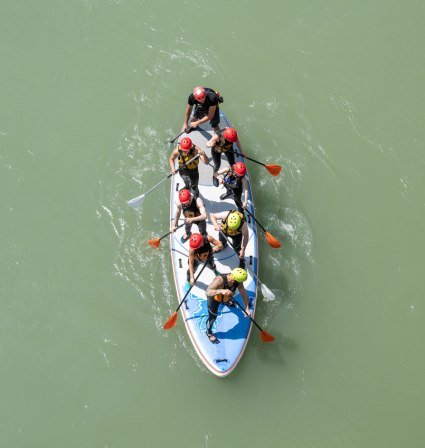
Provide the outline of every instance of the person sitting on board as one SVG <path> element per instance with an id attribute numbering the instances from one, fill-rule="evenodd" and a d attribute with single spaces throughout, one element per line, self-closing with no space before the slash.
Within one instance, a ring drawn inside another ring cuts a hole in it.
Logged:
<path id="1" fill-rule="evenodd" d="M 228 211 L 220 212 L 210 214 L 210 218 L 215 230 L 219 232 L 219 239 L 222 244 L 224 249 L 227 245 L 227 238 L 231 237 L 233 248 L 240 258 L 239 265 L 243 269 L 245 266 L 245 259 L 244 261 L 246 247 L 248 243 L 249 236 L 248 231 L 248 227 L 245 220 L 244 214 L 236 210 L 232 210 Z M 220 219 L 221 225 L 217 224 Z"/>
<path id="2" fill-rule="evenodd" d="M 212 254 L 218 252 L 223 249 L 223 244 L 208 234 L 193 233 L 190 237 L 189 242 L 189 248 L 190 246 L 188 261 L 187 280 L 192 287 L 195 282 L 194 274 L 198 265 L 205 262 L 209 258 L 208 265 L 216 275 L 219 275 Z"/>
<path id="3" fill-rule="evenodd" d="M 188 137 L 184 137 L 179 143 L 177 147 L 173 150 L 170 156 L 169 161 L 172 174 L 175 174 L 176 170 L 175 165 L 175 159 L 177 158 L 180 170 L 179 173 L 187 188 L 192 190 L 196 195 L 199 195 L 198 185 L 199 179 L 199 171 L 198 167 L 200 158 L 204 164 L 208 164 L 209 160 L 204 151 L 192 143 L 192 140 Z M 192 159 L 199 154 L 199 157 L 192 161 Z"/>
<path id="4" fill-rule="evenodd" d="M 219 93 L 209 88 L 200 86 L 196 86 L 188 98 L 188 103 L 185 111 L 184 122 L 182 127 L 182 131 L 186 130 L 188 126 L 193 129 L 205 122 L 210 121 L 211 126 L 215 131 L 219 130 L 220 115 L 218 103 L 223 102 L 223 100 Z M 192 112 L 194 106 L 195 106 L 195 110 L 193 114 L 192 121 L 189 123 Z"/>
<path id="5" fill-rule="evenodd" d="M 206 144 L 207 147 L 212 148 L 211 154 L 213 159 L 214 164 L 213 171 L 213 182 L 216 187 L 218 187 L 218 180 L 215 174 L 220 169 L 221 163 L 221 154 L 224 153 L 225 154 L 230 166 L 234 165 L 235 161 L 235 157 L 233 151 L 233 143 L 238 142 L 238 134 L 234 128 L 229 127 L 222 130 L 218 130 L 210 140 Z"/>
<path id="6" fill-rule="evenodd" d="M 239 211 L 242 214 L 247 205 L 248 197 L 248 187 L 245 175 L 247 170 L 244 162 L 236 162 L 233 166 L 227 167 L 215 173 L 215 176 L 223 175 L 223 177 L 219 179 L 219 182 L 223 184 L 227 191 L 219 197 L 223 200 L 230 196 L 234 199 Z M 242 191 L 244 194 L 244 200 L 242 203 Z"/>
<path id="7" fill-rule="evenodd" d="M 193 194 L 186 188 L 179 191 L 179 200 L 176 204 L 176 211 L 171 231 L 174 232 L 177 228 L 181 212 L 183 212 L 185 223 L 185 233 L 181 238 L 181 242 L 184 243 L 190 238 L 192 224 L 196 223 L 201 234 L 206 234 L 206 225 L 207 213 L 203 202 L 201 198 Z"/>
<path id="8" fill-rule="evenodd" d="M 243 282 L 247 280 L 247 273 L 245 269 L 241 268 L 235 268 L 229 273 L 223 274 L 216 276 L 212 282 L 207 288 L 205 292 L 207 297 L 208 313 L 208 317 L 206 325 L 206 334 L 210 341 L 215 344 L 221 343 L 220 341 L 212 332 L 212 328 L 217 316 L 218 309 L 221 303 L 227 304 L 229 306 L 235 306 L 234 302 L 232 299 L 237 289 L 238 290 L 243 300 L 245 306 L 246 316 L 250 316 L 251 312 L 249 307 L 250 301 L 246 291 L 244 287 Z"/>

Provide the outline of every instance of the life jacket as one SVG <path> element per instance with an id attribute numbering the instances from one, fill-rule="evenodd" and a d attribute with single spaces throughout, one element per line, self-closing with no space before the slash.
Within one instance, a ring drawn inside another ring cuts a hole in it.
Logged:
<path id="1" fill-rule="evenodd" d="M 233 151 L 233 142 L 228 141 L 223 135 L 222 136 L 223 132 L 224 131 L 220 130 L 216 132 L 216 134 L 219 138 L 218 142 L 215 144 L 214 149 L 218 152 L 224 152 L 229 151 L 227 150 Z"/>
<path id="2" fill-rule="evenodd" d="M 234 236 L 240 234 L 242 230 L 241 230 L 245 220 L 244 214 L 236 210 L 231 210 L 228 214 L 225 220 L 221 223 L 220 228 L 226 236 Z M 227 222 L 228 216 L 233 212 L 234 212 L 238 213 L 241 218 L 241 222 L 238 228 L 236 229 L 228 229 L 228 225 Z"/>
<path id="3" fill-rule="evenodd" d="M 180 145 L 178 151 L 179 155 L 177 159 L 179 164 L 179 167 L 181 167 L 187 162 L 191 159 L 196 156 L 195 145 L 192 145 L 192 147 L 188 152 L 184 152 L 180 149 Z M 185 165 L 182 170 L 193 170 L 197 169 L 199 162 L 199 156 L 198 158 L 194 160 L 188 164 Z"/>
<path id="4" fill-rule="evenodd" d="M 213 89 L 206 87 L 205 88 L 206 92 L 214 93 L 217 97 L 218 101 L 218 103 L 222 103 L 224 102 L 223 98 L 218 91 L 216 91 Z"/>
<path id="5" fill-rule="evenodd" d="M 223 288 L 221 289 L 228 289 L 233 293 L 235 292 L 239 285 L 239 284 L 240 283 L 235 281 L 233 286 L 229 288 L 229 282 L 228 284 L 227 275 L 229 274 L 223 274 L 219 276 L 221 276 L 223 280 Z M 232 296 L 220 294 L 216 294 L 213 299 L 221 303 L 226 303 L 230 300 Z"/>
<path id="6" fill-rule="evenodd" d="M 212 253 L 212 246 L 208 240 L 208 237 L 204 235 L 203 238 L 203 246 L 202 246 L 194 251 L 194 253 L 198 260 L 204 262 Z"/>
<path id="7" fill-rule="evenodd" d="M 189 205 L 184 206 L 186 205 L 181 204 L 182 208 L 183 214 L 186 218 L 191 218 L 199 216 L 201 214 L 197 205 L 197 198 L 193 197 Z"/>
<path id="8" fill-rule="evenodd" d="M 225 184 L 229 187 L 235 190 L 242 189 L 242 180 L 244 177 L 237 176 L 233 168 L 230 168 L 228 172 L 225 174 L 224 179 L 223 178 Z"/>

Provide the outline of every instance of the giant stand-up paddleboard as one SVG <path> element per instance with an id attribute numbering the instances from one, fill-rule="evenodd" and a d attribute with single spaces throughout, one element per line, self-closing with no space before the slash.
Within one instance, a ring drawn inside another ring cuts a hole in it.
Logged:
<path id="1" fill-rule="evenodd" d="M 230 307 L 221 303 L 212 331 L 221 342 L 214 345 L 206 335 L 206 323 L 208 316 L 207 302 L 205 291 L 216 275 L 207 265 L 180 309 L 181 314 L 191 341 L 198 355 L 207 368 L 216 375 L 222 377 L 226 376 L 234 370 L 243 354 L 251 331 L 252 323 L 238 307 Z M 210 160 L 210 165 L 199 162 L 199 190 L 207 211 L 207 233 L 218 240 L 219 234 L 213 227 L 209 218 L 209 214 L 237 208 L 232 197 L 220 201 L 220 195 L 226 191 L 222 185 L 215 187 L 212 181 L 213 170 L 212 166 L 211 149 L 206 147 L 206 143 L 215 134 L 208 122 L 187 134 L 193 143 L 205 151 Z M 189 241 L 181 243 L 181 237 L 185 232 L 183 226 L 170 235 L 171 256 L 178 302 L 180 302 L 189 288 L 186 277 L 188 266 Z M 249 234 L 249 240 L 245 253 L 245 259 L 248 278 L 244 283 L 250 302 L 251 314 L 254 318 L 257 294 L 258 254 L 258 241 L 255 223 L 246 212 L 246 218 Z M 234 250 L 228 245 L 223 251 L 213 254 L 217 269 L 220 273 L 228 273 L 234 268 L 239 266 L 239 259 Z M 177 174 L 172 177 L 170 200 L 170 226 L 174 219 L 179 190 L 185 186 L 181 177 Z M 249 173 L 246 177 L 249 195 L 248 210 L 255 216 Z M 224 114 L 220 111 L 220 129 L 231 126 Z M 226 156 L 222 155 L 221 169 L 229 165 Z M 243 300 L 238 291 L 234 298 L 244 307 Z M 204 265 L 200 262 L 195 273 L 195 278 Z M 192 234 L 199 231 L 195 222 L 191 230 Z M 242 157 L 235 155 L 235 161 L 243 161 Z M 179 224 L 184 222 L 182 213 Z M 239 151 L 238 146 L 234 144 L 234 150 Z M 187 136 L 183 134 L 180 138 Z"/>

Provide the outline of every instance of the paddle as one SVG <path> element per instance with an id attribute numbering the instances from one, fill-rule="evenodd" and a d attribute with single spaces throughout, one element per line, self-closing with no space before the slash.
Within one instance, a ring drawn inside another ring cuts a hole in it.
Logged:
<path id="1" fill-rule="evenodd" d="M 273 301 L 276 298 L 273 292 L 263 283 L 260 280 L 253 270 L 248 267 L 247 268 L 247 269 L 252 276 L 255 277 L 260 286 L 263 296 L 263 297 L 269 301 Z M 230 247 L 235 251 L 236 255 L 239 255 L 235 249 L 233 245 L 229 240 L 227 236 L 221 230 L 219 231 L 222 235 L 227 241 Z"/>
<path id="2" fill-rule="evenodd" d="M 189 126 L 188 125 L 184 130 L 173 139 L 168 141 L 170 143 L 174 143 L 182 134 L 186 132 L 187 133 L 191 132 L 190 131 Z"/>
<path id="3" fill-rule="evenodd" d="M 127 204 L 132 207 L 134 208 L 138 208 L 141 204 L 143 201 L 146 195 L 147 195 L 154 190 L 164 182 L 178 172 L 188 164 L 199 157 L 200 153 L 196 154 L 193 158 L 186 162 L 173 173 L 171 173 L 157 184 L 145 193 L 128 201 Z"/>
<path id="4" fill-rule="evenodd" d="M 258 324 L 245 310 L 239 303 L 235 298 L 232 298 L 233 301 L 243 312 L 255 325 L 260 331 L 260 339 L 264 342 L 273 342 L 275 339 L 275 337 L 261 328 Z"/>
<path id="5" fill-rule="evenodd" d="M 280 165 L 274 164 L 265 164 L 263 163 L 246 156 L 241 152 L 240 153 L 236 151 L 231 150 L 227 150 L 227 152 L 229 152 L 233 153 L 258 164 L 263 166 L 268 170 L 270 174 L 274 176 L 278 176 L 280 174 L 281 170 L 282 169 Z"/>
<path id="6" fill-rule="evenodd" d="M 170 231 L 161 237 L 153 239 L 148 240 L 148 244 L 152 247 L 154 248 L 158 248 L 160 245 L 160 241 L 164 238 L 174 232 L 172 231 Z M 186 223 L 184 221 L 183 223 L 177 226 L 176 229 L 180 228 L 181 227 Z"/>
<path id="7" fill-rule="evenodd" d="M 196 128 L 194 128 L 190 127 L 190 122 L 189 125 L 179 134 L 173 139 L 168 141 L 170 143 L 174 143 L 181 135 L 185 133 L 188 134 Z"/>
<path id="8" fill-rule="evenodd" d="M 263 227 L 259 221 L 250 213 L 248 209 L 244 209 L 244 211 L 248 213 L 260 227 L 265 233 L 265 238 L 269 245 L 273 248 L 279 248 L 281 247 L 281 243 Z M 230 188 L 227 189 L 229 190 L 232 195 L 236 203 L 241 207 L 243 207 L 241 203 Z"/>
<path id="9" fill-rule="evenodd" d="M 194 283 L 188 290 L 174 312 L 168 319 L 164 324 L 163 327 L 164 330 L 168 330 L 172 328 L 176 325 L 178 317 L 178 311 L 182 305 L 191 290 L 202 273 L 209 261 L 213 256 L 213 252 L 206 260 L 203 265 L 202 268 L 199 273 L 196 277 Z"/>

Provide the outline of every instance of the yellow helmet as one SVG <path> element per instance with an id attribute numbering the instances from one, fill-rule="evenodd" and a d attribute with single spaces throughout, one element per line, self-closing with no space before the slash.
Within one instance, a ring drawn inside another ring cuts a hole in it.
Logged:
<path id="1" fill-rule="evenodd" d="M 244 282 L 247 278 L 247 271 L 244 269 L 240 268 L 236 268 L 231 271 L 231 274 L 234 280 L 240 283 Z"/>
<path id="2" fill-rule="evenodd" d="M 236 212 L 232 212 L 228 215 L 227 220 L 227 225 L 230 230 L 234 230 L 238 229 L 241 223 L 241 219 L 240 215 Z"/>

